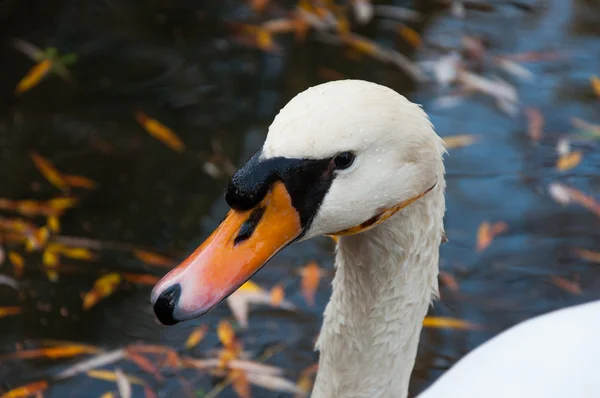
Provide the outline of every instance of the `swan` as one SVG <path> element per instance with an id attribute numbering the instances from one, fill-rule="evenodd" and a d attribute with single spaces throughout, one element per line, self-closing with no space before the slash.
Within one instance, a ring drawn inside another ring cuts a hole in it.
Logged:
<path id="1" fill-rule="evenodd" d="M 444 145 L 422 108 L 386 86 L 359 80 L 341 80 L 315 86 L 295 96 L 275 117 L 262 148 L 230 179 L 224 197 L 232 209 L 208 239 L 152 289 L 151 301 L 158 320 L 167 325 L 199 317 L 220 303 L 287 245 L 322 235 L 337 236 L 333 287 L 316 347 L 320 351 L 319 368 L 312 394 L 313 398 L 406 398 L 424 317 L 438 294 L 438 264 L 445 209 Z M 466 356 L 422 394 L 421 398 L 566 397 L 598 397 L 600 381 L 589 372 L 598 370 L 599 345 L 593 343 L 600 334 L 600 301 L 529 320 L 495 337 Z"/>

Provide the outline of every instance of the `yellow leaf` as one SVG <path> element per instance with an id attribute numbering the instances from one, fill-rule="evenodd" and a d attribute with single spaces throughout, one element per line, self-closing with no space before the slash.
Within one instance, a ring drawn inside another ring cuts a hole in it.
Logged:
<path id="1" fill-rule="evenodd" d="M 558 161 L 556 166 L 558 170 L 562 171 L 566 171 L 578 166 L 582 159 L 582 153 L 579 151 L 572 151 L 565 155 L 559 157 Z"/>
<path id="2" fill-rule="evenodd" d="M 424 318 L 423 325 L 424 327 L 433 328 L 459 329 L 466 330 L 470 330 L 479 329 L 479 326 L 470 322 L 459 319 L 454 318 L 442 317 L 431 317 L 429 316 Z"/>
<path id="3" fill-rule="evenodd" d="M 86 248 L 70 247 L 57 243 L 52 243 L 48 245 L 48 250 L 62 255 L 69 258 L 79 260 L 92 260 L 96 257 L 90 250 Z"/>
<path id="4" fill-rule="evenodd" d="M 100 398 L 116 398 L 115 394 L 113 392 L 109 391 L 102 394 Z"/>
<path id="5" fill-rule="evenodd" d="M 58 198 L 52 199 L 48 201 L 48 206 L 52 209 L 58 212 L 61 212 L 65 210 L 75 206 L 77 204 L 78 200 L 79 199 L 67 197 L 62 197 L 64 198 Z"/>
<path id="6" fill-rule="evenodd" d="M 9 251 L 8 256 L 9 260 L 13 266 L 14 270 L 14 274 L 16 278 L 20 278 L 22 275 L 25 262 L 24 263 L 24 258 L 18 253 L 13 251 Z"/>
<path id="7" fill-rule="evenodd" d="M 492 224 L 486 221 L 479 226 L 477 233 L 477 245 L 476 247 L 477 251 L 482 251 L 486 249 L 491 243 L 495 236 L 503 232 L 508 228 L 507 224 L 503 222 L 499 222 Z"/>
<path id="8" fill-rule="evenodd" d="M 200 343 L 206 334 L 208 330 L 208 326 L 206 325 L 201 325 L 193 330 L 186 341 L 185 346 L 186 349 L 190 349 L 194 347 Z"/>
<path id="9" fill-rule="evenodd" d="M 256 35 L 256 39 L 257 45 L 261 50 L 265 51 L 269 51 L 273 50 L 274 46 L 274 44 L 272 36 L 270 32 L 265 29 L 262 29 L 262 28 L 257 30 Z"/>
<path id="10" fill-rule="evenodd" d="M 86 311 L 89 309 L 102 299 L 110 295 L 116 290 L 119 285 L 121 281 L 121 276 L 116 273 L 111 273 L 103 276 L 98 279 L 94 284 L 93 288 L 87 293 L 85 295 L 83 299 L 83 307 Z"/>
<path id="11" fill-rule="evenodd" d="M 61 173 L 46 159 L 40 155 L 32 151 L 30 155 L 36 167 L 44 176 L 50 183 L 58 188 L 64 192 L 68 191 L 68 184 L 64 179 Z"/>
<path id="12" fill-rule="evenodd" d="M 75 344 L 65 346 L 51 347 L 19 351 L 3 356 L 3 358 L 32 359 L 45 357 L 46 358 L 53 359 L 68 358 L 84 354 L 93 354 L 99 352 L 95 346 Z"/>
<path id="13" fill-rule="evenodd" d="M 59 233 L 60 231 L 60 222 L 58 217 L 54 215 L 52 215 L 47 217 L 47 225 L 50 231 L 54 233 Z"/>
<path id="14" fill-rule="evenodd" d="M 443 138 L 445 144 L 448 149 L 463 147 L 469 146 L 478 140 L 479 137 L 474 135 L 457 135 L 453 136 L 448 136 Z"/>
<path id="15" fill-rule="evenodd" d="M 250 385 L 246 374 L 244 371 L 237 369 L 231 371 L 229 376 L 232 382 L 233 389 L 240 398 L 250 398 Z"/>
<path id="16" fill-rule="evenodd" d="M 123 273 L 121 274 L 122 278 L 132 283 L 147 285 L 154 285 L 159 282 L 160 278 L 156 276 L 148 274 Z"/>
<path id="17" fill-rule="evenodd" d="M 301 287 L 302 293 L 306 301 L 310 306 L 314 305 L 315 296 L 320 280 L 321 274 L 319 266 L 315 262 L 311 262 L 302 269 L 302 276 Z"/>
<path id="18" fill-rule="evenodd" d="M 40 83 L 52 68 L 52 60 L 45 59 L 33 66 L 27 73 L 19 82 L 16 88 L 15 93 L 18 95 L 23 93 L 31 89 Z"/>
<path id="19" fill-rule="evenodd" d="M 13 307 L 0 307 L 0 318 L 13 315 L 17 315 L 21 313 L 21 308 L 16 306 L 11 306 Z"/>
<path id="20" fill-rule="evenodd" d="M 135 114 L 135 118 L 142 127 L 153 137 L 161 141 L 170 148 L 178 152 L 183 152 L 185 149 L 185 145 L 181 140 L 171 129 L 159 122 L 149 117 L 141 111 L 137 111 Z"/>
<path id="21" fill-rule="evenodd" d="M 166 257 L 152 252 L 141 250 L 135 250 L 133 252 L 134 256 L 143 262 L 150 265 L 161 266 L 170 268 L 174 266 L 175 261 L 171 259 Z"/>
<path id="22" fill-rule="evenodd" d="M 235 341 L 235 333 L 231 325 L 228 321 L 222 320 L 219 324 L 217 328 L 217 335 L 223 346 L 228 347 L 232 347 Z"/>
<path id="23" fill-rule="evenodd" d="M 595 94 L 599 97 L 600 97 L 600 78 L 596 76 L 592 76 L 590 80 L 592 88 Z"/>
<path id="24" fill-rule="evenodd" d="M 277 306 L 283 302 L 285 294 L 283 287 L 281 285 L 277 285 L 272 288 L 271 293 L 271 304 L 275 306 Z"/>
<path id="25" fill-rule="evenodd" d="M 89 189 L 93 189 L 97 186 L 96 182 L 92 180 L 82 176 L 74 175 L 63 175 L 63 178 L 69 186 L 73 187 Z"/>
<path id="26" fill-rule="evenodd" d="M 240 292 L 263 292 L 263 289 L 255 283 L 249 280 L 243 284 L 237 291 Z"/>
<path id="27" fill-rule="evenodd" d="M 29 397 L 42 391 L 49 387 L 49 383 L 44 380 L 32 382 L 20 387 L 15 388 L 1 395 L 0 394 L 0 398 L 24 398 Z"/>
<path id="28" fill-rule="evenodd" d="M 413 29 L 407 26 L 403 25 L 399 28 L 399 33 L 401 37 L 414 47 L 420 47 L 422 43 L 421 37 L 418 32 L 417 32 Z"/>
<path id="29" fill-rule="evenodd" d="M 106 381 L 110 381 L 117 382 L 117 376 L 116 372 L 105 370 L 90 370 L 85 374 L 90 377 Z M 146 385 L 146 382 L 143 380 L 134 376 L 129 375 L 125 375 L 126 378 L 131 384 Z"/>

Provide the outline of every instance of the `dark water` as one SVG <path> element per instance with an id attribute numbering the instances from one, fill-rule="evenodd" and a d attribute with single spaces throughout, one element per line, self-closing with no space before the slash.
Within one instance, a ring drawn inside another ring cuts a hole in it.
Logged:
<path id="1" fill-rule="evenodd" d="M 19 98 L 12 96 L 15 85 L 33 63 L 6 43 L 0 49 L 0 198 L 45 200 L 60 194 L 34 169 L 28 151 L 38 151 L 66 173 L 83 175 L 100 183 L 96 191 L 76 191 L 83 202 L 63 215 L 61 234 L 146 247 L 181 260 L 207 236 L 227 210 L 221 195 L 226 179 L 214 179 L 205 173 L 202 165 L 213 155 L 216 142 L 238 167 L 262 144 L 268 124 L 279 108 L 299 91 L 327 80 L 324 68 L 334 70 L 346 77 L 367 79 L 388 85 L 424 105 L 440 135 L 473 134 L 481 136 L 476 145 L 451 150 L 446 162 L 448 177 L 446 227 L 450 242 L 442 247 L 442 269 L 456 277 L 461 289 L 456 293 L 442 285 L 442 299 L 432 310 L 432 315 L 449 316 L 484 324 L 484 331 L 424 330 L 411 391 L 416 394 L 470 350 L 507 327 L 537 314 L 600 297 L 600 266 L 577 257 L 575 247 L 599 251 L 600 219 L 578 205 L 560 206 L 549 197 L 548 184 L 559 181 L 598 198 L 600 158 L 596 141 L 572 141 L 572 145 L 585 154 L 579 167 L 560 174 L 555 168 L 557 139 L 570 136 L 572 116 L 599 124 L 600 99 L 592 94 L 588 78 L 600 72 L 600 2 L 591 0 L 547 1 L 538 7 L 495 0 L 489 10 L 468 10 L 465 21 L 450 16 L 447 9 L 419 3 L 416 8 L 425 11 L 425 23 L 413 25 L 423 33 L 426 46 L 410 56 L 414 59 L 429 59 L 457 45 L 463 35 L 483 36 L 494 55 L 553 50 L 565 55 L 561 59 L 523 64 L 536 76 L 530 83 L 507 77 L 518 89 L 522 107 L 538 107 L 545 116 L 545 134 L 537 146 L 527 137 L 527 122 L 522 112 L 513 118 L 500 111 L 488 97 L 475 94 L 453 108 L 441 109 L 433 102 L 444 92 L 432 84 L 415 85 L 397 69 L 366 58 L 353 62 L 344 50 L 310 40 L 299 44 L 291 38 L 278 38 L 281 53 L 262 53 L 234 41 L 228 21 L 261 22 L 238 1 L 55 1 L 48 4 L 32 0 L 27 4 L 4 2 L 0 11 L 2 40 L 17 36 L 43 47 L 57 46 L 61 54 L 76 52 L 79 60 L 71 69 L 76 85 L 69 85 L 54 76 Z M 196 325 L 210 324 L 210 333 L 192 353 L 200 358 L 209 350 L 220 346 L 214 331 L 219 319 L 232 316 L 225 304 L 201 319 L 170 327 L 158 326 L 149 304 L 150 287 L 127 285 L 88 311 L 81 311 L 81 297 L 101 274 L 112 270 L 162 275 L 165 271 L 144 265 L 125 251 L 106 248 L 97 262 L 67 261 L 58 283 L 50 283 L 42 270 L 40 253 L 27 254 L 21 294 L 0 285 L 0 306 L 21 305 L 23 314 L 0 319 L 0 351 L 13 353 L 17 343 L 31 344 L 42 339 L 71 340 L 113 349 L 139 341 L 179 348 Z M 289 247 L 252 279 L 267 288 L 283 281 L 287 298 L 300 308 L 296 313 L 261 307 L 252 308 L 249 330 L 243 334 L 245 349 L 257 357 L 272 345 L 284 343 L 286 347 L 267 361 L 283 368 L 292 381 L 319 358 L 312 348 L 330 292 L 330 276 L 320 283 L 315 307 L 306 306 L 295 270 L 313 259 L 332 272 L 332 241 L 323 238 Z M 0 392 L 52 374 L 72 361 L 0 361 Z M 179 376 L 186 377 L 195 392 L 212 390 L 215 379 L 196 371 L 165 372 L 167 383 L 158 384 L 130 363 L 120 362 L 124 372 L 146 378 L 161 396 L 181 396 L 190 392 L 181 386 Z M 95 397 L 116 387 L 113 383 L 80 376 L 51 386 L 45 397 Z M 188 148 L 180 155 L 146 134 L 132 117 L 138 108 L 174 129 Z M 505 221 L 510 228 L 481 253 L 474 251 L 477 227 L 485 221 Z M 375 23 L 358 31 L 385 45 L 409 51 L 384 24 Z M 552 283 L 551 275 L 579 281 L 582 295 L 571 294 Z M 253 388 L 254 397 L 290 396 Z M 12 274 L 7 261 L 0 273 Z M 134 387 L 134 396 L 143 396 L 140 387 Z M 292 5 L 281 2 L 281 13 Z M 220 396 L 235 396 L 228 388 Z"/>

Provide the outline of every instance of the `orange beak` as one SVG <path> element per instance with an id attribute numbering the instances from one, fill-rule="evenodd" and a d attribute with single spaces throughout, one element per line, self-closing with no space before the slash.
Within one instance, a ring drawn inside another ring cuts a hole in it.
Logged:
<path id="1" fill-rule="evenodd" d="M 204 243 L 177 267 L 167 274 L 152 290 L 152 301 L 156 315 L 163 324 L 172 324 L 197 317 L 209 311 L 236 290 L 273 257 L 278 252 L 299 236 L 302 230 L 299 214 L 292 205 L 290 196 L 282 182 L 276 182 L 258 206 L 248 211 L 231 210 L 223 221 Z"/>

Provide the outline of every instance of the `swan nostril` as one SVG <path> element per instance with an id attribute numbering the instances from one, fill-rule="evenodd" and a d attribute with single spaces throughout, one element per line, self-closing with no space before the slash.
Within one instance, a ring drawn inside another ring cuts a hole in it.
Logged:
<path id="1" fill-rule="evenodd" d="M 157 317 L 162 324 L 167 325 L 173 325 L 178 323 L 180 321 L 173 319 L 173 313 L 181 294 L 181 287 L 178 283 L 163 291 L 157 299 L 154 304 L 154 311 Z"/>

